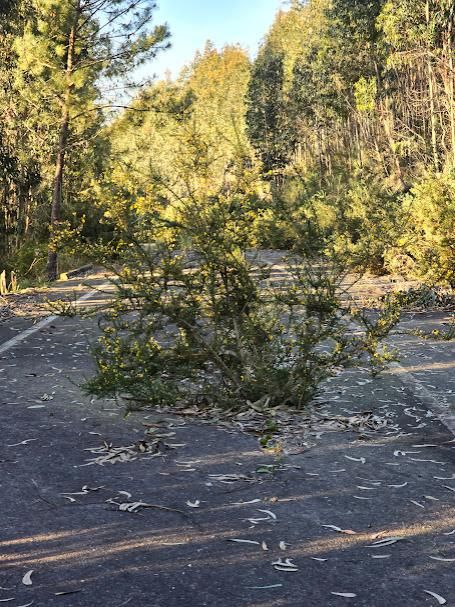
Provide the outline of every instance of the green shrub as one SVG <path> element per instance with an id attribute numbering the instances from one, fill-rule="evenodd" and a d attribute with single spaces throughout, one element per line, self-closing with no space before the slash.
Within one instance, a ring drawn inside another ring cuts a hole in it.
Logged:
<path id="1" fill-rule="evenodd" d="M 38 282 L 43 275 L 45 270 L 47 258 L 47 245 L 44 243 L 37 243 L 32 241 L 25 243 L 5 260 L 4 265 L 0 270 L 15 271 L 19 281 L 19 286 L 29 282 Z"/>
<path id="2" fill-rule="evenodd" d="M 401 231 L 401 225 L 399 219 L 399 201 L 396 196 L 382 187 L 372 178 L 359 179 L 348 180 L 346 191 L 340 195 L 337 220 L 334 235 L 337 250 L 350 258 L 353 264 L 364 268 L 375 274 L 380 275 L 386 272 L 385 261 L 391 248 L 395 245 Z"/>
<path id="3" fill-rule="evenodd" d="M 122 235 L 123 247 L 122 266 L 115 277 L 116 296 L 109 310 L 102 314 L 100 325 L 102 333 L 94 351 L 98 374 L 85 385 L 89 392 L 98 395 L 121 395 L 133 404 L 192 403 L 240 408 L 256 403 L 256 407 L 292 406 L 301 409 L 314 396 L 321 382 L 341 368 L 369 360 L 376 371 L 390 355 L 379 347 L 379 343 L 397 318 L 396 310 L 389 306 L 373 321 L 358 315 L 357 320 L 363 327 L 363 333 L 353 332 L 351 312 L 341 301 L 341 283 L 345 273 L 336 260 L 323 255 L 311 241 L 320 232 L 310 221 L 294 228 L 294 247 L 285 264 L 287 274 L 277 281 L 266 264 L 250 250 L 251 221 L 242 210 L 240 191 L 231 189 L 230 193 L 190 193 L 184 200 L 181 196 L 167 231 L 163 231 L 163 220 L 154 215 L 147 226 L 144 216 Z M 140 245 L 153 241 L 153 246 Z"/>
<path id="4" fill-rule="evenodd" d="M 407 219 L 407 231 L 400 243 L 403 252 L 411 261 L 411 273 L 431 284 L 438 283 L 455 288 L 455 174 L 451 172 L 428 175 L 424 180 L 414 186 L 403 202 L 403 212 Z"/>

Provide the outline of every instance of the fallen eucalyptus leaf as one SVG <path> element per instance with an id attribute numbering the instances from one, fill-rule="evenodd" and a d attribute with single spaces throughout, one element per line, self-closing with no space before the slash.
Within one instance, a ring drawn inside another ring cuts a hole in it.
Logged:
<path id="1" fill-rule="evenodd" d="M 439 605 L 445 605 L 447 602 L 445 598 L 438 594 L 428 590 L 424 590 L 424 592 L 428 594 L 437 600 Z"/>
<path id="2" fill-rule="evenodd" d="M 30 570 L 23 576 L 22 581 L 23 584 L 29 586 L 33 583 L 31 579 L 31 576 L 34 570 Z"/>
<path id="3" fill-rule="evenodd" d="M 17 443 L 7 445 L 7 447 L 13 447 L 21 445 L 26 445 L 30 442 L 38 440 L 37 438 L 32 438 L 30 439 L 26 439 Z"/>
<path id="4" fill-rule="evenodd" d="M 78 589 L 74 590 L 62 591 L 54 593 L 54 596 L 63 596 L 78 593 L 82 591 Z"/>
<path id="5" fill-rule="evenodd" d="M 192 508 L 199 508 L 200 506 L 200 500 L 196 500 L 193 502 L 192 502 L 188 500 L 185 504 Z"/>
<path id="6" fill-rule="evenodd" d="M 446 465 L 447 463 L 448 462 L 435 461 L 437 460 L 429 459 L 424 459 L 412 458 L 408 458 L 412 461 L 419 462 L 425 462 L 432 463 L 440 465 Z"/>
<path id="7" fill-rule="evenodd" d="M 298 567 L 293 563 L 291 559 L 287 558 L 288 559 L 283 560 L 280 558 L 276 561 L 272 562 L 272 564 L 276 570 L 294 572 L 298 571 Z"/>
<path id="8" fill-rule="evenodd" d="M 245 587 L 248 589 L 271 589 L 281 587 L 284 585 L 282 584 L 272 584 L 274 585 L 261 586 Z"/>
<path id="9" fill-rule="evenodd" d="M 251 540 L 236 538 L 228 538 L 227 541 L 238 543 L 244 543 L 251 544 L 260 545 L 260 542 Z"/>
<path id="10" fill-rule="evenodd" d="M 371 548 L 376 548 L 385 547 L 396 543 L 399 541 L 404 539 L 404 537 L 398 536 L 390 536 L 392 537 L 383 538 L 369 545 L 368 545 L 364 547 Z"/>
<path id="11" fill-rule="evenodd" d="M 258 511 L 269 515 L 273 520 L 277 520 L 277 516 L 272 512 L 268 510 L 258 509 L 257 509 Z"/>
<path id="12" fill-rule="evenodd" d="M 346 455 L 344 455 L 345 458 L 350 460 L 352 461 L 359 462 L 363 464 L 365 464 L 366 463 L 366 459 L 363 457 L 357 458 Z"/>
<path id="13" fill-rule="evenodd" d="M 416 501 L 411 499 L 410 501 L 409 499 L 410 502 L 419 507 L 424 509 L 426 507 L 422 504 L 420 504 L 420 503 Z"/>
<path id="14" fill-rule="evenodd" d="M 352 535 L 356 534 L 358 533 L 354 531 L 349 529 L 341 529 L 341 528 L 334 525 L 325 525 L 325 524 L 320 526 L 331 529 L 340 533 Z"/>
<path id="15" fill-rule="evenodd" d="M 338 596 L 346 598 L 355 598 L 357 595 L 353 593 L 347 593 L 331 592 L 332 595 Z"/>

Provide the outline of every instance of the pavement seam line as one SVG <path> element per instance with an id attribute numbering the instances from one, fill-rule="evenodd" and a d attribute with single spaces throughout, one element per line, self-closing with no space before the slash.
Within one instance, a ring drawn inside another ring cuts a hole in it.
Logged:
<path id="1" fill-rule="evenodd" d="M 389 372 L 399 379 L 410 391 L 414 396 L 424 403 L 424 404 L 439 420 L 451 433 L 455 435 L 455 414 L 451 413 L 447 411 L 447 406 L 443 405 L 439 399 L 418 379 L 409 371 L 403 366 L 397 362 L 393 362 L 389 364 L 390 370 Z"/>
<path id="2" fill-rule="evenodd" d="M 6 352 L 32 335 L 61 317 L 56 315 L 52 315 L 43 319 L 31 327 L 23 331 L 9 340 L 0 345 L 0 354 Z M 93 289 L 76 300 L 75 303 L 81 302 L 91 298 L 94 295 L 99 292 L 99 289 Z"/>

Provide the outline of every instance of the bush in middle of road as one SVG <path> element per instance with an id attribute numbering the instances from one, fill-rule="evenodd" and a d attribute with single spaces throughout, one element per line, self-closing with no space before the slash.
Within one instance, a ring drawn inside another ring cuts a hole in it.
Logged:
<path id="1" fill-rule="evenodd" d="M 209 194 L 202 188 L 182 193 L 170 219 L 169 211 L 139 222 L 133 219 L 124 230 L 120 269 L 115 267 L 116 297 L 100 318 L 101 336 L 93 351 L 98 374 L 86 384 L 92 394 L 122 396 L 133 406 L 196 403 L 202 405 L 241 409 L 255 403 L 255 408 L 285 405 L 301 409 L 312 399 L 322 381 L 343 367 L 369 362 L 376 371 L 392 356 L 380 343 L 398 318 L 397 308 L 388 301 L 375 321 L 353 311 L 345 300 L 342 285 L 346 271 L 335 257 L 330 254 L 315 224 L 306 223 L 289 226 L 294 232 L 294 249 L 275 265 L 264 263 L 260 253 L 250 250 L 249 217 L 243 206 L 248 193 L 241 179 L 234 183 L 231 178 L 229 186 Z M 147 247 L 141 242 L 154 242 Z"/>

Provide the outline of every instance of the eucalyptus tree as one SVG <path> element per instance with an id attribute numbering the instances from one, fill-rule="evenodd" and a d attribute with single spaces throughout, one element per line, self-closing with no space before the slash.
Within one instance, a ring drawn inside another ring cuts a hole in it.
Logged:
<path id="1" fill-rule="evenodd" d="M 198 124 L 205 136 L 207 142 L 217 147 L 221 165 L 225 164 L 234 156 L 247 156 L 249 152 L 246 134 L 245 114 L 246 110 L 245 98 L 250 78 L 250 62 L 245 51 L 240 46 L 232 45 L 226 46 L 220 50 L 216 49 L 211 43 L 207 43 L 203 53 L 198 53 L 195 59 L 184 73 L 181 84 L 184 88 L 188 88 L 193 95 L 193 118 Z"/>
<path id="2" fill-rule="evenodd" d="M 455 82 L 454 78 L 455 8 L 452 0 L 389 0 L 384 6 L 378 21 L 389 49 L 388 66 L 397 75 L 396 96 L 399 100 L 400 110 L 400 121 L 408 136 L 414 139 L 422 163 L 426 166 L 438 171 L 448 162 L 453 166 L 455 162 L 455 115 L 454 100 Z"/>

